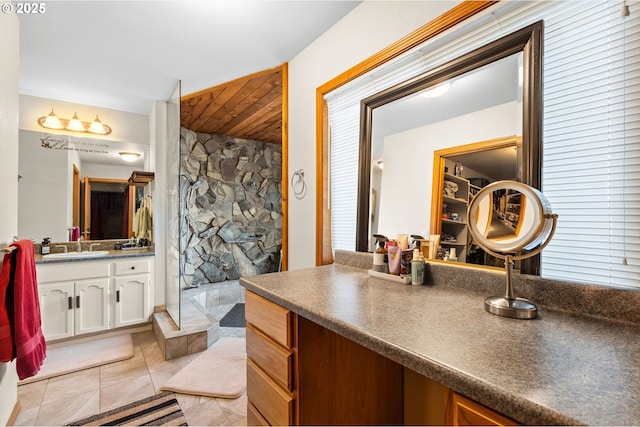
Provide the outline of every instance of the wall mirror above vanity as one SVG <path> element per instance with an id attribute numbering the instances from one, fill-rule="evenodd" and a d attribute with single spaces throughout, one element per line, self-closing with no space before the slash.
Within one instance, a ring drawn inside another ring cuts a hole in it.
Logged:
<path id="1" fill-rule="evenodd" d="M 356 251 L 370 251 L 373 234 L 389 234 L 390 238 L 402 233 L 418 234 L 428 238 L 429 234 L 442 234 L 447 239 L 443 243 L 447 250 L 454 249 L 459 261 L 486 265 L 484 257 L 474 257 L 471 250 L 473 244 L 464 224 L 466 209 L 474 191 L 491 182 L 502 179 L 518 179 L 533 186 L 540 186 L 540 93 L 534 90 L 540 87 L 541 71 L 541 22 L 520 30 L 424 73 L 364 99 L 361 105 L 357 231 Z M 456 192 L 449 197 L 444 195 L 445 183 L 457 185 Z M 441 96 L 434 97 L 433 92 L 442 88 L 449 89 Z M 528 272 L 537 270 L 537 266 L 523 266 Z M 371 201 L 372 188 L 378 196 Z M 384 169 L 374 166 L 383 161 Z"/>
<path id="2" fill-rule="evenodd" d="M 134 211 L 147 190 L 142 186 L 131 185 L 128 181 L 134 171 L 143 171 L 149 160 L 148 146 L 140 144 L 20 129 L 18 201 L 18 235 L 39 242 L 47 236 L 54 242 L 70 241 L 70 229 L 76 227 L 84 240 L 127 239 L 132 236 Z M 120 153 L 137 153 L 139 155 L 131 161 L 125 161 Z"/>

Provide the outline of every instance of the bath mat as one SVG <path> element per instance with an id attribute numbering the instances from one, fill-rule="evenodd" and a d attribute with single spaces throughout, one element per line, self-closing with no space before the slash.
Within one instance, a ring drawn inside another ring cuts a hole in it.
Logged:
<path id="1" fill-rule="evenodd" d="M 47 355 L 39 372 L 35 376 L 19 381 L 19 385 L 42 380 L 61 375 L 128 359 L 134 356 L 134 346 L 131 334 L 113 336 L 79 343 L 63 344 L 47 349 Z"/>
<path id="2" fill-rule="evenodd" d="M 245 303 L 236 303 L 232 308 L 219 322 L 219 326 L 224 327 L 246 327 L 245 314 Z"/>
<path id="3" fill-rule="evenodd" d="M 159 390 L 170 391 L 185 394 L 233 399 L 241 396 L 246 386 L 246 342 L 244 338 L 225 337 L 220 339 L 165 383 Z"/>
<path id="4" fill-rule="evenodd" d="M 69 426 L 87 426 L 110 425 L 144 426 L 148 425 L 157 426 L 186 426 L 187 424 L 183 413 L 175 397 L 174 393 L 161 393 L 103 413 L 102 413 L 67 424 Z"/>

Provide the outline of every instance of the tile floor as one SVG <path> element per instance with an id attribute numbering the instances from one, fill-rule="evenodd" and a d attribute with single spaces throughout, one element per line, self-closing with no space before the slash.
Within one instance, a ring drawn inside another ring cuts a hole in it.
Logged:
<path id="1" fill-rule="evenodd" d="M 23 426 L 62 425 L 69 422 L 109 410 L 158 393 L 164 382 L 170 378 L 200 354 L 196 353 L 165 361 L 152 331 L 139 332 L 133 335 L 135 354 L 131 359 L 28 384 L 18 386 L 18 398 L 22 407 L 14 425 Z M 246 425 L 246 406 L 247 402 L 246 393 L 236 399 L 222 399 L 176 394 L 177 399 L 190 426 L 225 426 Z M 225 300 L 215 303 L 216 285 L 209 286 L 188 291 L 186 300 L 205 302 L 199 308 L 218 320 L 231 308 L 236 301 Z M 220 328 L 220 336 L 245 336 L 245 328 Z M 243 299 L 243 293 L 228 290 L 235 285 L 226 283 L 225 290 Z"/>

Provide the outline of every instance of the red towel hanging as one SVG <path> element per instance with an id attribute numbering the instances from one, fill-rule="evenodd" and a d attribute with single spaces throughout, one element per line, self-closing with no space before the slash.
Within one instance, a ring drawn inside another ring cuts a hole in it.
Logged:
<path id="1" fill-rule="evenodd" d="M 0 274 L 0 362 L 9 362 L 17 358 L 16 366 L 19 379 L 24 379 L 33 376 L 39 371 L 46 356 L 46 343 L 42 332 L 33 243 L 29 240 L 21 240 L 11 244 L 18 249 L 5 255 Z"/>

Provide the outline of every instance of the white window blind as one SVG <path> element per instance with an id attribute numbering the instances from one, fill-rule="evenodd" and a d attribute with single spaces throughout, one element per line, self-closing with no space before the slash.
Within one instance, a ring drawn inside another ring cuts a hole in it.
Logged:
<path id="1" fill-rule="evenodd" d="M 355 243 L 360 100 L 390 86 L 428 70 L 539 20 L 544 20 L 543 97 L 543 191 L 559 218 L 558 229 L 551 243 L 542 253 L 542 276 L 552 278 L 617 286 L 640 287 L 640 0 L 626 1 L 632 14 L 621 18 L 622 1 L 590 1 L 502 2 L 432 40 L 327 95 L 329 114 L 331 149 L 330 201 L 332 212 L 332 237 L 335 249 L 354 250 Z"/>
<path id="2" fill-rule="evenodd" d="M 628 2 L 631 16 L 621 17 L 622 2 L 582 2 L 573 14 L 550 17 L 545 33 L 544 84 L 544 136 L 543 191 L 559 216 L 558 230 L 551 243 L 542 253 L 542 274 L 546 277 L 618 286 L 640 287 L 640 22 L 640 2 Z"/>

